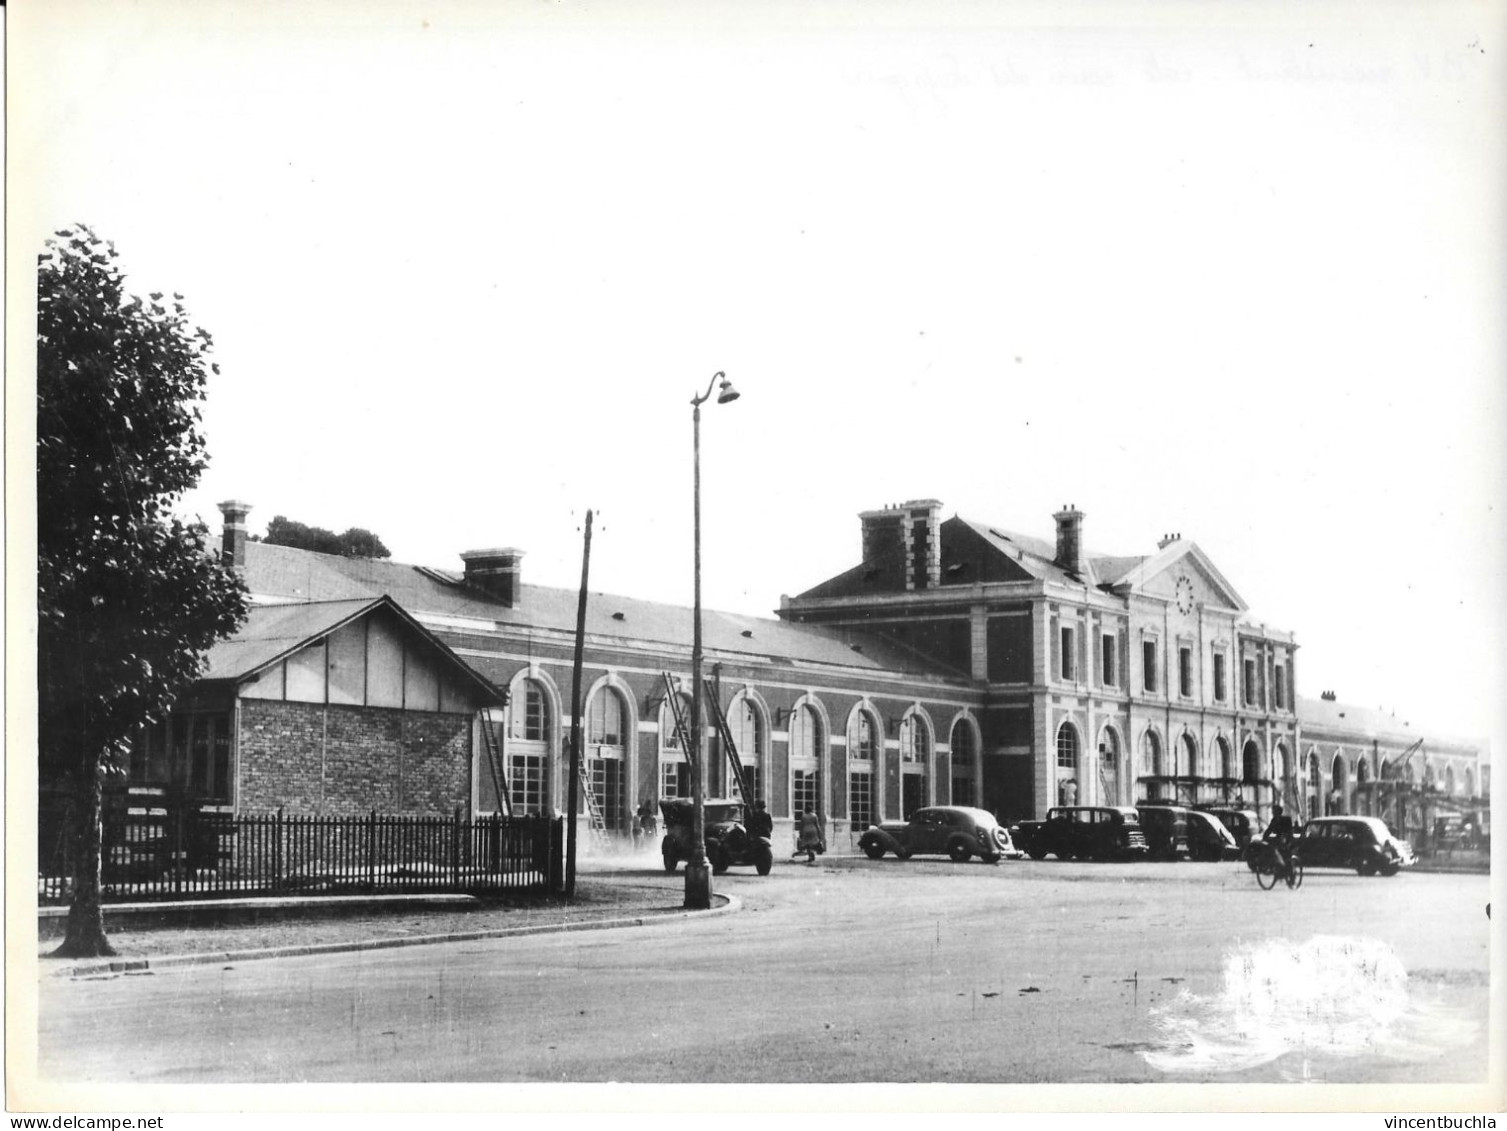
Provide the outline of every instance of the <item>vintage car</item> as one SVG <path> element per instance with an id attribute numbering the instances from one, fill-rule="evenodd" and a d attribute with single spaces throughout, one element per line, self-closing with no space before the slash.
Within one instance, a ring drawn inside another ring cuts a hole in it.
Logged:
<path id="1" fill-rule="evenodd" d="M 1189 811 L 1179 805 L 1137 805 L 1137 810 L 1147 843 L 1149 858 L 1161 860 L 1176 860 L 1191 855 L 1187 820 Z"/>
<path id="2" fill-rule="evenodd" d="M 1215 861 L 1239 859 L 1243 854 L 1243 850 L 1230 830 L 1213 814 L 1198 810 L 1189 810 L 1186 815 L 1190 856 L 1196 860 Z"/>
<path id="3" fill-rule="evenodd" d="M 885 822 L 868 828 L 859 838 L 859 847 L 870 859 L 879 860 L 889 851 L 902 860 L 916 854 L 945 854 L 958 863 L 976 856 L 987 862 L 996 863 L 1004 857 L 1019 858 L 1022 854 L 1014 846 L 1007 831 L 999 825 L 992 814 L 982 809 L 956 806 L 937 806 L 917 809 L 908 822 Z"/>
<path id="4" fill-rule="evenodd" d="M 1147 844 L 1135 809 L 1127 807 L 1101 806 L 1060 806 L 1049 809 L 1045 820 L 1022 821 L 1010 829 L 1013 839 L 1032 859 L 1041 860 L 1050 853 L 1061 859 L 1134 859 L 1146 856 Z"/>
<path id="5" fill-rule="evenodd" d="M 1257 814 L 1251 810 L 1232 807 L 1208 806 L 1201 810 L 1217 818 L 1233 836 L 1243 853 L 1249 844 L 1260 839 L 1262 828 Z"/>
<path id="6" fill-rule="evenodd" d="M 1409 843 L 1393 835 L 1384 821 L 1377 817 L 1348 816 L 1344 817 L 1319 817 L 1308 822 L 1296 844 L 1296 851 L 1306 868 L 1353 868 L 1361 875 L 1395 876 L 1401 868 L 1416 864 L 1416 857 Z"/>
<path id="7" fill-rule="evenodd" d="M 743 824 L 744 805 L 740 800 L 704 800 L 704 841 L 707 860 L 714 874 L 723 874 L 732 866 L 753 866 L 761 876 L 770 874 L 774 860 L 770 838 L 750 834 Z M 674 872 L 679 862 L 691 859 L 693 806 L 689 799 L 669 799 L 660 802 L 665 828 L 661 849 L 665 871 Z"/>

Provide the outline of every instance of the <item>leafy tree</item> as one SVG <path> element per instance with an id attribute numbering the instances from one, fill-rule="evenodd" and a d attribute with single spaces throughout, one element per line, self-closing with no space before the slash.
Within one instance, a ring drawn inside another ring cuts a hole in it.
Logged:
<path id="1" fill-rule="evenodd" d="M 278 545 L 349 557 L 388 558 L 390 553 L 378 536 L 367 530 L 353 527 L 340 534 L 321 527 L 312 526 L 278 515 L 269 522 L 264 542 L 269 545 Z"/>
<path id="2" fill-rule="evenodd" d="M 75 957 L 115 953 L 104 933 L 100 904 L 103 776 L 122 772 L 132 734 L 164 717 L 174 697 L 202 672 L 202 654 L 215 640 L 233 632 L 245 616 L 245 588 L 235 571 L 206 550 L 207 529 L 175 518 L 169 508 L 197 482 L 208 460 L 199 428 L 212 339 L 189 324 L 179 295 L 139 297 L 126 293 L 114 245 L 82 226 L 56 233 L 39 258 L 37 379 L 38 689 L 39 770 L 43 780 L 63 784 L 75 798 L 73 895 L 64 943 L 55 953 Z"/>

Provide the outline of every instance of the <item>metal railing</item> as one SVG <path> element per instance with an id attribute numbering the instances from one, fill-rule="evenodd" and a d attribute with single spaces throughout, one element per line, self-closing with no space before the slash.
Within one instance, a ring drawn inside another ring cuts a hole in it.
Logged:
<path id="1" fill-rule="evenodd" d="M 562 818 L 489 816 L 472 820 L 457 810 L 452 817 L 395 816 L 372 812 L 357 816 L 286 814 L 235 815 L 188 805 L 148 804 L 106 804 L 103 823 L 102 900 L 106 902 L 276 895 L 438 891 L 490 892 L 559 891 L 563 883 L 564 822 Z M 38 896 L 40 904 L 68 902 L 72 893 L 73 855 L 66 812 L 42 812 Z"/>

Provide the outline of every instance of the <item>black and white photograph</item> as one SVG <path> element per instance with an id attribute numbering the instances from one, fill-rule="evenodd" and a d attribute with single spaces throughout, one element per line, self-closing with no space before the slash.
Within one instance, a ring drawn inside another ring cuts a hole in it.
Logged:
<path id="1" fill-rule="evenodd" d="M 1503 584 L 1507 469 L 1507 8 L 1487 2 L 825 2 L 22 0 L 6 9 L 6 1109 L 200 1121 L 312 1111 L 394 1127 L 420 1114 L 808 1112 L 826 1119 L 1012 1112 L 1046 1123 L 1160 1112 L 1436 1118 L 1428 1127 L 1490 1128 L 1507 1106 L 1500 879 L 1491 783 L 1507 737 Z"/>

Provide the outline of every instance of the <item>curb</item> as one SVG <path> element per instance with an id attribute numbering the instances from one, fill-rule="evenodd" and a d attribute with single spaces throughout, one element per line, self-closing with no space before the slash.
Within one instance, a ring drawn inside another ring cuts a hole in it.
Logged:
<path id="1" fill-rule="evenodd" d="M 713 894 L 713 898 L 723 903 L 707 910 L 679 911 L 614 919 L 606 919 L 395 938 L 277 947 L 271 948 L 134 959 L 109 959 L 46 971 L 49 977 L 81 977 L 148 972 L 162 969 L 279 958 L 386 949 L 553 933 L 564 933 L 650 925 L 668 921 L 733 913 L 741 910 L 742 902 L 737 896 Z"/>

